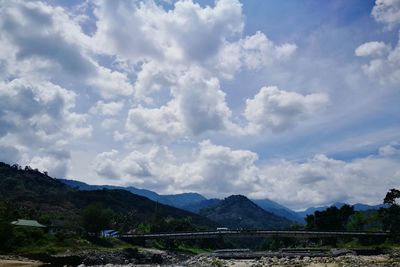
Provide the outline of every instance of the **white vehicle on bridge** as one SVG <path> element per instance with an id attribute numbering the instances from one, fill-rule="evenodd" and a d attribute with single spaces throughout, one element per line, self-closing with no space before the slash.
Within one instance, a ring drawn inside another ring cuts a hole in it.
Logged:
<path id="1" fill-rule="evenodd" d="M 229 228 L 225 227 L 218 227 L 216 230 L 220 232 L 225 231 L 229 231 Z"/>

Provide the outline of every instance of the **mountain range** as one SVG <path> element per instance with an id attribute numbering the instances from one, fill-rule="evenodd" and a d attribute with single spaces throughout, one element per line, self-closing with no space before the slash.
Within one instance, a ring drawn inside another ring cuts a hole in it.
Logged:
<path id="1" fill-rule="evenodd" d="M 202 209 L 206 209 L 217 205 L 223 200 L 214 198 L 208 199 L 200 194 L 191 192 L 192 193 L 184 193 L 172 195 L 161 195 L 155 192 L 130 186 L 131 187 L 126 187 L 106 185 L 92 185 L 82 182 L 73 180 L 59 179 L 62 182 L 74 188 L 81 190 L 97 190 L 105 188 L 106 189 L 119 189 L 126 190 L 134 194 L 144 196 L 154 201 L 195 213 L 200 214 Z M 316 211 L 322 211 L 330 206 L 311 207 L 303 211 L 296 212 L 276 202 L 269 199 L 252 199 L 250 200 L 267 212 L 300 224 L 306 223 L 304 219 L 307 215 L 312 214 Z M 375 205 L 370 205 L 359 203 L 353 205 L 356 211 L 374 210 L 384 206 L 383 204 Z M 346 203 L 337 202 L 331 205 L 339 208 L 346 204 Z"/>
<path id="2" fill-rule="evenodd" d="M 93 204 L 99 205 L 104 208 L 108 208 L 119 215 L 128 214 L 135 224 L 151 222 L 155 216 L 163 218 L 167 217 L 181 219 L 190 218 L 193 223 L 200 226 L 204 226 L 210 229 L 214 229 L 218 224 L 200 215 L 150 200 L 149 198 L 128 192 L 127 190 L 115 189 L 91 190 L 78 190 L 63 183 L 59 180 L 51 177 L 36 170 L 28 169 L 22 169 L 0 162 L 0 203 L 7 203 L 18 218 L 37 219 L 43 216 L 54 219 L 67 219 L 73 222 L 78 222 L 83 211 L 88 205 Z"/>
<path id="3" fill-rule="evenodd" d="M 172 195 L 161 195 L 149 190 L 136 188 L 131 186 L 129 187 L 114 186 L 108 185 L 90 185 L 86 183 L 78 181 L 65 179 L 58 179 L 67 185 L 77 189 L 86 191 L 104 189 L 119 189 L 126 190 L 134 194 L 144 196 L 154 201 L 182 209 L 199 214 L 202 209 L 208 208 L 218 204 L 223 200 L 220 199 L 208 199 L 200 194 L 196 193 L 184 193 Z M 304 224 L 304 218 L 288 208 L 278 203 L 268 199 L 261 199 L 257 200 L 250 200 L 252 201 L 267 212 L 271 213 L 277 216 L 302 224 Z"/>
<path id="4" fill-rule="evenodd" d="M 23 169 L 16 165 L 11 166 L 0 162 L 0 204 L 5 205 L 11 212 L 12 219 L 36 219 L 40 221 L 55 220 L 65 220 L 72 224 L 79 224 L 82 220 L 82 215 L 88 206 L 93 204 L 99 207 L 110 209 L 116 217 L 119 222 L 127 223 L 132 227 L 136 227 L 142 224 L 153 224 L 157 221 L 161 223 L 167 222 L 171 219 L 179 219 L 192 223 L 198 229 L 215 229 L 222 226 L 233 228 L 254 228 L 283 229 L 294 222 L 264 210 L 244 196 L 232 196 L 199 210 L 199 215 L 170 205 L 163 204 L 161 200 L 173 204 L 186 205 L 190 203 L 201 202 L 207 200 L 202 196 L 195 193 L 172 195 L 159 195 L 150 191 L 133 188 L 129 189 L 111 186 L 91 186 L 83 183 L 61 180 L 53 178 L 44 173 L 28 168 Z M 147 197 L 136 194 L 130 191 L 146 194 L 158 200 L 154 201 Z M 80 190 L 80 186 L 86 190 Z"/>
<path id="5" fill-rule="evenodd" d="M 340 208 L 345 205 L 347 204 L 345 203 L 340 202 L 336 202 L 329 206 L 327 206 L 311 207 L 303 211 L 297 212 L 300 216 L 304 218 L 308 215 L 312 214 L 316 211 L 321 211 L 325 210 L 329 207 L 334 206 L 338 208 Z M 378 210 L 377 209 L 385 207 L 385 205 L 383 204 L 374 205 L 370 205 L 359 203 L 352 205 L 353 206 L 355 211 Z"/>
<path id="6" fill-rule="evenodd" d="M 240 195 L 232 195 L 222 200 L 217 204 L 200 210 L 200 215 L 204 216 L 209 219 L 229 228 L 260 229 L 282 229 L 290 226 L 294 222 L 266 211 L 244 196 Z"/>

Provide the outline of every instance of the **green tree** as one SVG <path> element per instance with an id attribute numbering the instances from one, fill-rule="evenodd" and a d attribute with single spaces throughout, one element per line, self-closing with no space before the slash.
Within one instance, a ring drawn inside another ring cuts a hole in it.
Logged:
<path id="1" fill-rule="evenodd" d="M 99 205 L 95 204 L 91 204 L 84 209 L 82 214 L 83 226 L 87 232 L 91 233 L 95 233 L 97 235 L 99 234 L 101 230 L 108 229 L 111 227 L 113 221 L 114 215 L 111 209 L 105 209 L 103 208 Z"/>
<path id="2" fill-rule="evenodd" d="M 391 189 L 386 195 L 384 199 L 384 204 L 386 204 L 389 206 L 386 208 L 382 208 L 378 211 L 381 217 L 384 230 L 389 231 L 393 233 L 398 234 L 400 233 L 400 206 L 396 201 L 396 199 L 400 198 L 400 190 L 395 189 Z"/>
<path id="3" fill-rule="evenodd" d="M 351 215 L 354 214 L 354 208 L 348 205 L 344 205 L 339 209 L 336 207 L 332 206 L 323 211 L 317 211 L 312 215 L 307 215 L 306 220 L 307 225 L 306 226 L 307 229 L 312 230 L 333 231 L 338 230 L 346 230 L 346 225 Z"/>

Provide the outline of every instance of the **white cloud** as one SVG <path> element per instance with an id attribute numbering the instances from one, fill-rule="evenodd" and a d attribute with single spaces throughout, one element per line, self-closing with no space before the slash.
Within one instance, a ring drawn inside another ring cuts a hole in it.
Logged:
<path id="1" fill-rule="evenodd" d="M 299 210 L 314 205 L 327 205 L 337 201 L 343 201 L 351 203 L 359 202 L 372 204 L 381 203 L 382 199 L 389 188 L 398 187 L 400 179 L 399 158 L 388 155 L 369 156 L 346 161 L 334 159 L 322 154 L 310 158 L 303 162 L 299 162 L 284 160 L 259 163 L 257 154 L 248 150 L 234 149 L 214 144 L 207 140 L 201 142 L 190 154 L 176 155 L 166 148 L 153 146 L 149 148 L 136 150 L 126 155 L 121 154 L 114 151 L 102 153 L 95 159 L 98 163 L 94 165 L 98 174 L 102 177 L 107 178 L 115 184 L 133 185 L 144 188 L 151 188 L 160 193 L 175 193 L 191 191 L 202 193 L 209 197 L 223 197 L 233 194 L 244 194 L 254 198 L 269 198 Z M 376 183 L 379 178 L 380 184 Z"/>
<path id="2" fill-rule="evenodd" d="M 90 113 L 94 115 L 98 115 L 98 114 L 106 116 L 114 116 L 118 115 L 121 110 L 123 109 L 124 103 L 122 102 L 108 102 L 106 103 L 100 100 L 90 109 Z"/>
<path id="3" fill-rule="evenodd" d="M 118 169 L 119 168 L 115 168 L 116 162 L 117 157 L 119 153 L 117 150 L 112 150 L 109 152 L 104 152 L 97 155 L 93 163 L 93 169 L 97 175 L 104 177 L 106 177 L 109 179 L 114 179 L 119 178 Z"/>
<path id="4" fill-rule="evenodd" d="M 293 127 L 300 123 L 315 112 L 319 110 L 328 103 L 329 99 L 327 95 L 323 94 L 316 94 L 302 95 L 298 93 L 281 90 L 275 86 L 264 87 L 251 99 L 246 100 L 246 108 L 244 114 L 249 123 L 248 127 L 249 133 L 259 133 L 267 129 L 269 129 L 275 132 L 280 132 Z"/>
<path id="5" fill-rule="evenodd" d="M 0 9 L 0 27 L 2 31 L 0 42 L 5 46 L 13 46 L 6 54 L 0 54 L 7 63 L 7 68 L 9 75 L 41 77 L 45 79 L 67 79 L 76 83 L 77 78 L 92 87 L 94 92 L 106 98 L 113 98 L 117 96 L 125 96 L 132 93 L 133 89 L 126 74 L 111 70 L 101 65 L 91 57 L 92 43 L 91 38 L 83 33 L 79 25 L 60 7 L 52 7 L 41 2 L 29 2 L 18 1 L 14 2 L 6 2 Z"/>
<path id="6" fill-rule="evenodd" d="M 400 152 L 399 149 L 392 145 L 387 145 L 380 147 L 378 151 L 379 156 L 386 157 L 391 157 L 396 155 Z"/>
<path id="7" fill-rule="evenodd" d="M 355 50 L 355 54 L 358 56 L 381 56 L 387 54 L 391 49 L 390 47 L 383 42 L 380 42 L 375 41 L 371 42 L 368 42 L 361 45 Z"/>
<path id="8" fill-rule="evenodd" d="M 232 113 L 225 100 L 225 94 L 220 87 L 219 80 L 214 77 L 208 77 L 201 68 L 192 68 L 178 74 L 171 75 L 169 82 L 171 87 L 172 99 L 166 104 L 158 108 L 147 108 L 140 106 L 130 109 L 128 115 L 126 125 L 126 129 L 130 134 L 128 140 L 138 140 L 139 142 L 161 140 L 171 140 L 179 138 L 194 137 L 213 132 L 231 133 L 233 135 L 238 133 L 240 128 L 231 121 L 231 117 Z"/>
<path id="9" fill-rule="evenodd" d="M 254 164 L 258 159 L 257 154 L 247 150 L 236 150 L 226 147 L 212 144 L 209 140 L 200 143 L 194 160 L 181 165 L 177 174 L 177 184 L 181 190 L 195 190 L 212 197 L 223 196 L 234 194 L 246 194 L 254 190 L 254 186 L 259 183 L 259 174 L 258 167 Z"/>
<path id="10" fill-rule="evenodd" d="M 400 23 L 400 1 L 398 0 L 376 0 L 375 5 L 372 11 L 372 15 L 373 15 L 376 21 L 386 24 L 389 29 L 392 29 Z"/>
<path id="11" fill-rule="evenodd" d="M 158 108 L 144 108 L 140 106 L 129 110 L 126 125 L 126 130 L 131 134 L 126 140 L 135 141 L 140 143 L 147 142 L 154 142 L 181 136 L 184 132 L 183 126 L 176 108 L 171 102 L 169 105 Z"/>
<path id="12" fill-rule="evenodd" d="M 386 44 L 383 42 L 374 41 L 365 43 L 356 48 L 355 53 L 357 56 L 364 57 L 372 57 L 369 63 L 361 65 L 364 73 L 373 79 L 377 79 L 382 84 L 397 85 L 400 81 L 400 38 L 393 49 L 390 44 Z M 388 29 L 392 30 L 398 27 L 400 20 L 400 0 L 377 0 L 372 11 L 372 14 L 377 21 L 386 24 Z"/>
<path id="13" fill-rule="evenodd" d="M 172 61 L 191 60 L 204 60 L 217 53 L 225 39 L 242 31 L 243 25 L 243 18 L 241 12 L 241 4 L 237 1 L 220 0 L 216 2 L 214 7 L 203 7 L 191 1 L 179 1 L 174 4 L 174 8 L 168 12 L 151 1 L 144 2 L 122 1 L 117 2 L 111 1 L 98 1 L 95 13 L 98 19 L 95 39 L 99 50 L 112 54 L 116 54 L 134 61 L 139 61 L 145 59 L 165 58 Z"/>
<path id="14" fill-rule="evenodd" d="M 165 147 L 152 146 L 150 149 L 136 150 L 127 155 L 119 155 L 118 151 L 105 152 L 98 155 L 93 166 L 96 173 L 103 178 L 113 179 L 117 178 L 117 182 L 121 184 L 132 184 L 136 186 L 155 189 L 165 193 L 183 192 L 187 190 L 194 190 L 212 196 L 218 196 L 237 193 L 246 193 L 250 191 L 258 178 L 258 169 L 254 164 L 258 158 L 256 154 L 250 151 L 244 150 L 234 150 L 228 147 L 215 145 L 208 141 L 202 141 L 190 156 L 186 155 L 181 158 L 176 157 Z"/>
<path id="15" fill-rule="evenodd" d="M 23 154 L 25 163 L 33 162 L 33 164 L 43 167 L 49 167 L 48 163 L 39 164 L 40 159 L 49 162 L 49 157 L 61 161 L 53 166 L 59 165 L 60 167 L 54 168 L 55 174 L 60 175 L 65 174 L 66 168 L 62 167 L 68 157 L 61 153 L 54 153 L 52 149 L 59 149 L 63 151 L 68 143 L 73 140 L 90 136 L 92 131 L 91 126 L 87 124 L 87 116 L 72 111 L 75 106 L 75 102 L 76 94 L 68 90 L 47 81 L 42 81 L 23 79 L 15 79 L 8 83 L 0 82 L 0 106 L 2 107 L 0 111 L 0 143 L 7 144 L 12 144 L 18 152 L 13 154 Z"/>
<path id="16" fill-rule="evenodd" d="M 371 42 L 363 44 L 356 49 L 356 56 L 368 57 L 375 56 L 366 64 L 362 65 L 362 68 L 366 75 L 372 78 L 376 79 L 383 84 L 398 84 L 400 81 L 400 39 L 397 44 L 394 48 L 390 48 L 390 46 L 386 45 L 381 42 Z"/>
<path id="17" fill-rule="evenodd" d="M 233 78 L 234 73 L 242 68 L 257 69 L 269 65 L 278 61 L 287 59 L 294 53 L 297 48 L 295 44 L 286 43 L 279 46 L 275 45 L 271 40 L 269 40 L 265 34 L 258 31 L 254 35 L 246 37 L 235 42 L 225 44 L 219 56 L 218 66 L 224 77 L 229 78 Z"/>
<path id="18" fill-rule="evenodd" d="M 178 78 L 177 84 L 173 88 L 173 94 L 186 129 L 192 134 L 197 135 L 210 131 L 223 131 L 234 127 L 230 120 L 231 116 L 231 112 L 225 100 L 225 94 L 220 87 L 219 80 L 213 77 L 209 78 L 204 77 L 203 73 L 199 69 L 195 69 Z"/>
<path id="19" fill-rule="evenodd" d="M 385 158 L 378 156 L 371 156 L 363 158 L 354 159 L 348 162 L 340 160 L 336 160 L 323 155 L 318 155 L 302 163 L 286 161 L 264 165 L 261 169 L 260 182 L 259 189 L 253 194 L 249 194 L 255 197 L 268 197 L 282 203 L 297 209 L 305 208 L 309 206 L 327 205 L 337 201 L 342 201 L 352 203 L 365 203 L 374 204 L 381 203 L 384 196 L 389 188 L 398 187 L 399 183 L 400 174 L 398 166 L 399 160 L 395 158 Z M 267 183 L 270 186 L 262 186 Z"/>

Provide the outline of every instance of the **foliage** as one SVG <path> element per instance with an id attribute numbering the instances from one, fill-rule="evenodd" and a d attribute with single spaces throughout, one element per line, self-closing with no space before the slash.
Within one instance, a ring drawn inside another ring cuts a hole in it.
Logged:
<path id="1" fill-rule="evenodd" d="M 380 216 L 382 220 L 384 230 L 389 231 L 396 234 L 400 234 L 400 206 L 396 201 L 397 198 L 400 198 L 400 190 L 395 189 L 391 189 L 386 195 L 384 199 L 384 204 L 388 204 L 390 206 L 387 208 L 381 208 L 379 211 Z"/>
<path id="2" fill-rule="evenodd" d="M 334 231 L 339 230 L 346 230 L 346 225 L 351 215 L 354 214 L 354 208 L 348 205 L 344 205 L 339 209 L 334 206 L 330 207 L 323 211 L 317 211 L 312 215 L 307 215 L 306 220 L 306 224 L 307 222 L 306 228 L 309 230 Z"/>
<path id="3" fill-rule="evenodd" d="M 0 251 L 6 251 L 10 249 L 13 241 L 14 239 L 14 234 L 13 230 L 11 226 L 8 222 L 2 221 L 0 221 L 0 241 L 1 239 L 0 246 Z"/>
<path id="4" fill-rule="evenodd" d="M 366 211 L 357 211 L 352 215 L 350 217 L 348 222 L 346 226 L 346 230 L 351 231 L 381 231 L 382 229 L 382 224 L 378 211 L 374 210 L 368 210 Z"/>
<path id="5" fill-rule="evenodd" d="M 200 210 L 200 214 L 208 218 L 217 222 L 221 225 L 231 228 L 258 229 L 283 229 L 290 226 L 293 222 L 266 211 L 244 196 L 238 195 L 233 195 L 219 202 L 215 205 Z"/>
<path id="6" fill-rule="evenodd" d="M 87 232 L 92 233 L 98 234 L 101 230 L 110 229 L 112 224 L 114 215 L 111 209 L 105 209 L 100 206 L 101 205 L 95 204 L 91 204 L 84 209 L 82 214 L 82 218 L 83 226 Z"/>

